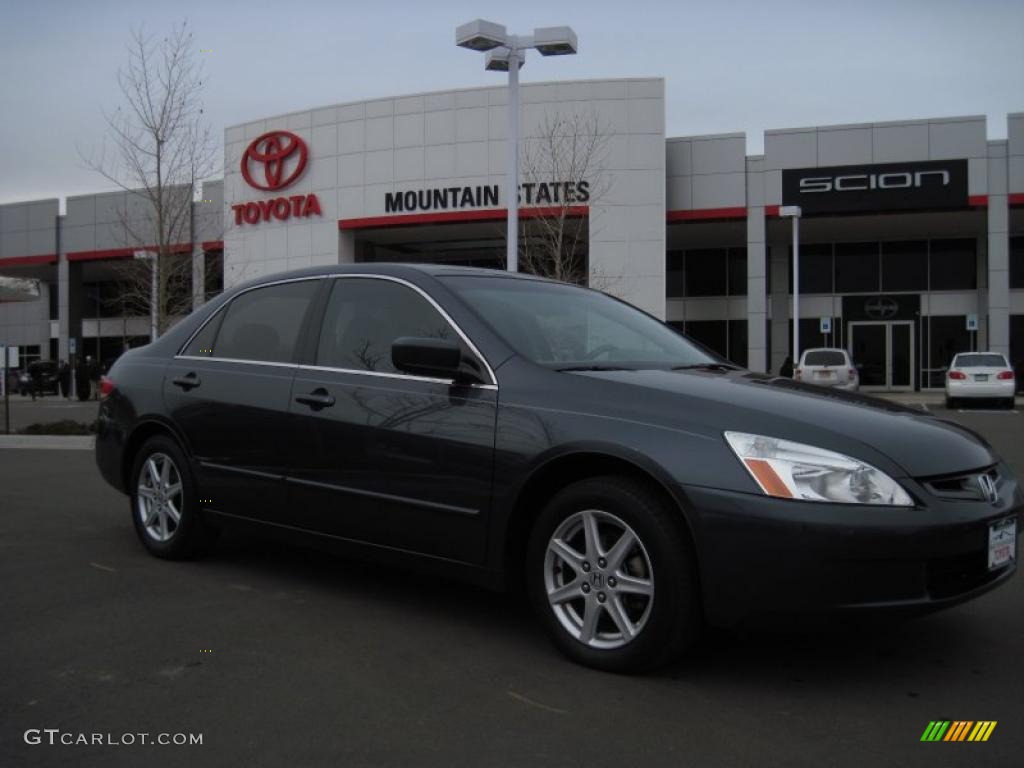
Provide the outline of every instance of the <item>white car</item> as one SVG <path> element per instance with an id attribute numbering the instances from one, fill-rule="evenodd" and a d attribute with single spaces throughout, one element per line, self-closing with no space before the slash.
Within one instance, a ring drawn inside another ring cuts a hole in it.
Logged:
<path id="1" fill-rule="evenodd" d="M 991 352 L 958 353 L 954 358 L 947 372 L 945 388 L 946 408 L 953 408 L 959 399 L 990 399 L 997 400 L 1008 408 L 1013 408 L 1016 384 L 1014 372 L 1003 354 Z"/>
<path id="2" fill-rule="evenodd" d="M 811 348 L 803 352 L 793 374 L 795 380 L 818 385 L 833 387 L 849 391 L 857 391 L 859 387 L 859 375 L 847 351 L 839 348 Z"/>

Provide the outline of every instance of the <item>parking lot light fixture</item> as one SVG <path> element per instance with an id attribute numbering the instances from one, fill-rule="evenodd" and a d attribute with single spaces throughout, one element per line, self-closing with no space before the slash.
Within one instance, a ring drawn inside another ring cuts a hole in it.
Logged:
<path id="1" fill-rule="evenodd" d="M 486 53 L 485 70 L 508 72 L 508 128 L 507 147 L 508 163 L 506 183 L 507 231 L 507 271 L 518 272 L 518 197 L 519 175 L 518 147 L 519 137 L 519 70 L 525 62 L 525 52 L 532 47 L 545 56 L 572 55 L 578 51 L 577 36 L 570 26 L 536 28 L 530 36 L 521 36 L 508 33 L 504 25 L 478 19 L 457 27 L 455 35 L 456 46 Z"/>
<path id="2" fill-rule="evenodd" d="M 779 211 L 779 217 L 790 218 L 792 222 L 793 277 L 793 306 L 792 315 L 793 319 L 792 352 L 793 367 L 795 371 L 800 359 L 799 354 L 799 223 L 802 213 L 800 206 L 780 206 Z"/>

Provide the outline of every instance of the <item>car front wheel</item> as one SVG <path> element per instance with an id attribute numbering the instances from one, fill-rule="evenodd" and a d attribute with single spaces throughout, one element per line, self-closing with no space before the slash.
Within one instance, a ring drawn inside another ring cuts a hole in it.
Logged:
<path id="1" fill-rule="evenodd" d="M 163 435 L 150 438 L 142 447 L 133 466 L 131 493 L 131 509 L 134 526 L 142 543 L 151 554 L 166 559 L 184 559 L 203 552 L 215 540 L 215 532 L 207 526 L 199 511 L 195 484 L 185 455 L 175 441 Z"/>
<path id="2" fill-rule="evenodd" d="M 549 635 L 562 652 L 577 662 L 607 671 L 628 672 L 658 667 L 680 653 L 696 637 L 701 623 L 692 549 L 677 514 L 646 486 L 629 478 L 603 477 L 580 481 L 561 490 L 543 510 L 532 532 L 527 556 L 528 584 L 531 600 Z"/>

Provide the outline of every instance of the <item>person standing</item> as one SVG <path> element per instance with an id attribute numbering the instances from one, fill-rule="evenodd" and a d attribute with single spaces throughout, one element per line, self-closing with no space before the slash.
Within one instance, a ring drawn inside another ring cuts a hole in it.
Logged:
<path id="1" fill-rule="evenodd" d="M 70 388 L 71 374 L 70 367 L 66 360 L 61 360 L 58 371 L 58 380 L 60 395 L 66 399 L 70 398 Z"/>

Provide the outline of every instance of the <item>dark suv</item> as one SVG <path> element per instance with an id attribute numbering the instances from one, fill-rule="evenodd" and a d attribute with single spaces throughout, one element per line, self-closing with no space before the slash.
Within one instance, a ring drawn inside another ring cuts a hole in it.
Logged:
<path id="1" fill-rule="evenodd" d="M 230 290 L 150 345 L 122 355 L 104 381 L 95 454 L 105 479 L 131 496 L 131 517 L 143 544 L 158 557 L 194 555 L 230 525 L 286 534 L 354 555 L 467 578 L 499 589 L 522 582 L 555 644 L 577 661 L 606 669 L 630 670 L 657 665 L 682 650 L 705 622 L 727 626 L 760 616 L 833 612 L 921 612 L 961 602 L 1005 582 L 1014 572 L 1022 493 L 1009 469 L 979 436 L 920 411 L 739 369 L 694 344 L 659 320 L 605 294 L 559 283 L 485 270 L 367 263 L 277 275 Z"/>

